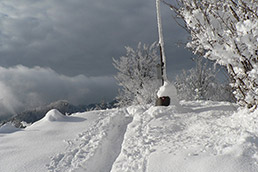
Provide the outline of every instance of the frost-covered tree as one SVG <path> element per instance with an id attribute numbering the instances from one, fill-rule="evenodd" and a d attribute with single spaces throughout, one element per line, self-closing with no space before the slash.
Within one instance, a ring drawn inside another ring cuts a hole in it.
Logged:
<path id="1" fill-rule="evenodd" d="M 220 83 L 218 80 L 216 75 L 219 73 L 219 70 L 207 60 L 203 59 L 203 57 L 199 57 L 192 59 L 194 60 L 196 64 L 195 68 L 193 68 L 189 70 L 183 70 L 181 74 L 177 75 L 175 85 L 177 89 L 178 97 L 179 99 L 188 100 L 204 100 L 223 101 L 227 101 L 234 102 L 235 100 L 234 96 L 233 95 L 231 87 L 229 87 L 228 83 Z"/>
<path id="2" fill-rule="evenodd" d="M 232 79 L 231 84 L 235 91 L 234 93 L 239 104 L 246 107 L 254 109 L 257 108 L 258 102 L 258 0 L 181 0 L 177 0 L 177 5 L 169 5 L 176 13 L 179 18 L 183 19 L 185 26 L 190 33 L 191 39 L 186 46 L 192 49 L 195 54 L 200 54 L 209 59 L 216 61 L 217 63 L 226 67 Z"/>
<path id="3" fill-rule="evenodd" d="M 117 97 L 116 97 L 119 106 L 123 106 L 139 104 L 147 104 L 152 103 L 155 101 L 157 89 L 158 89 L 160 85 L 160 81 L 158 80 L 157 71 L 157 65 L 159 62 L 159 57 L 157 53 L 157 44 L 155 43 L 149 46 L 148 45 L 139 43 L 137 49 L 134 49 L 130 47 L 126 47 L 126 55 L 121 57 L 117 60 L 113 58 L 113 66 L 119 71 L 115 77 L 118 83 L 121 88 Z"/>

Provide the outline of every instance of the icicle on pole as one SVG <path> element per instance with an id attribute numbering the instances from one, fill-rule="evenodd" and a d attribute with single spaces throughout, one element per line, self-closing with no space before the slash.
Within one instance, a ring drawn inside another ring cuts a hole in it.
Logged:
<path id="1" fill-rule="evenodd" d="M 160 53 L 161 61 L 161 66 L 162 82 L 162 86 L 164 83 L 164 81 L 167 81 L 166 66 L 166 60 L 164 48 L 164 41 L 163 37 L 162 26 L 160 10 L 160 0 L 156 0 L 156 5 L 157 21 L 158 26 L 159 42 Z"/>

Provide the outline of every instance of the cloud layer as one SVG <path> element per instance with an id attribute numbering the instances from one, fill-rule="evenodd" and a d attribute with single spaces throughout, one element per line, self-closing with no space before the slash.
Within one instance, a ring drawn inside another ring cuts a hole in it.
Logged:
<path id="1" fill-rule="evenodd" d="M 19 1 L 17 0 L 1 0 L 0 5 L 1 10 L 0 17 L 0 65 L 7 67 L 20 64 L 28 67 L 39 66 L 46 66 L 51 68 L 60 73 L 71 76 L 81 74 L 88 76 L 101 76 L 105 74 L 114 74 L 115 70 L 112 66 L 112 57 L 119 57 L 125 53 L 124 46 L 128 46 L 136 47 L 139 41 L 146 43 L 152 43 L 158 39 L 157 30 L 155 5 L 155 1 L 143 0 L 119 0 L 100 0 L 96 1 L 90 0 L 46 0 L 42 1 L 28 0 Z M 176 66 L 175 62 L 179 63 L 185 60 L 181 57 L 189 55 L 182 49 L 178 49 L 175 45 L 177 41 L 184 40 L 186 36 L 182 29 L 173 23 L 170 10 L 163 4 L 162 13 L 164 30 L 167 46 L 166 50 L 170 60 L 169 62 L 171 66 Z M 176 68 L 171 67 L 172 71 Z"/>
<path id="2" fill-rule="evenodd" d="M 39 1 L 31 0 L 0 0 L 0 66 L 0 89 L 5 91 L 0 92 L 0 108 L 13 112 L 26 107 L 31 107 L 60 99 L 67 99 L 73 103 L 85 104 L 99 101 L 101 99 L 109 99 L 115 96 L 117 87 L 112 77 L 116 72 L 112 65 L 112 58 L 118 58 L 126 53 L 124 46 L 130 46 L 135 48 L 139 41 L 150 44 L 158 39 L 156 16 L 155 1 L 143 0 L 49 0 Z M 191 54 L 176 46 L 176 42 L 186 40 L 186 35 L 184 31 L 173 22 L 169 8 L 162 4 L 162 16 L 168 66 L 168 73 L 174 77 L 175 73 L 185 67 L 189 67 Z"/>
<path id="3" fill-rule="evenodd" d="M 19 65 L 14 67 L 8 68 L 0 67 L 0 103 L 1 113 L 4 114 L 7 112 L 14 114 L 18 110 L 23 110 L 26 108 L 47 104 L 54 101 L 62 99 L 68 100 L 72 103 L 77 104 L 87 104 L 91 103 L 98 102 L 103 99 L 107 101 L 112 99 L 116 92 L 117 88 L 115 85 L 115 80 L 111 77 L 87 77 L 83 75 L 79 75 L 74 77 L 70 77 L 56 73 L 55 71 L 49 68 L 45 68 L 37 67 L 30 68 L 23 66 Z"/>

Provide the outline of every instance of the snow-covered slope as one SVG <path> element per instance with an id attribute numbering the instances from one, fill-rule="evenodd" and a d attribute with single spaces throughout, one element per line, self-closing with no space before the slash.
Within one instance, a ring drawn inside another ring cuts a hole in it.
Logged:
<path id="1" fill-rule="evenodd" d="M 244 110 L 240 110 L 236 111 L 236 107 L 227 102 L 200 102 L 181 102 L 182 106 L 178 107 L 172 105 L 168 107 L 137 106 L 121 109 L 116 109 L 73 114 L 70 116 L 64 116 L 56 110 L 52 110 L 41 120 L 22 130 L 16 131 L 11 127 L 7 126 L 0 131 L 0 172 L 14 172 L 16 171 L 39 172 L 47 171 L 58 172 L 72 171 L 101 172 L 161 172 L 258 172 L 258 110 L 252 113 L 248 113 Z"/>

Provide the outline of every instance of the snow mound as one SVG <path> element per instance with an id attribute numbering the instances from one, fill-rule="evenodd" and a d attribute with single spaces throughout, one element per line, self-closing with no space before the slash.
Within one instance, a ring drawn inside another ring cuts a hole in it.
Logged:
<path id="1" fill-rule="evenodd" d="M 53 109 L 49 111 L 42 120 L 43 121 L 48 121 L 52 122 L 57 121 L 62 121 L 66 120 L 67 117 L 60 112 L 56 109 Z"/>
<path id="2" fill-rule="evenodd" d="M 170 98 L 174 97 L 173 98 L 177 96 L 177 92 L 175 86 L 167 81 L 165 81 L 163 86 L 161 86 L 157 94 L 159 96 L 157 97 L 169 96 Z"/>
<path id="3" fill-rule="evenodd" d="M 171 83 L 167 81 L 165 81 L 163 87 L 162 85 L 157 93 L 157 96 L 160 97 L 166 96 L 170 97 L 170 104 L 173 105 L 179 105 L 179 101 L 177 97 L 177 91 L 174 85 Z"/>

